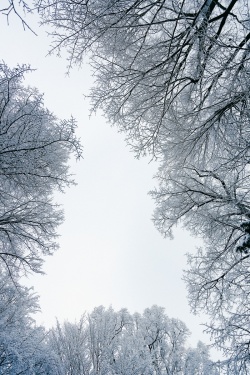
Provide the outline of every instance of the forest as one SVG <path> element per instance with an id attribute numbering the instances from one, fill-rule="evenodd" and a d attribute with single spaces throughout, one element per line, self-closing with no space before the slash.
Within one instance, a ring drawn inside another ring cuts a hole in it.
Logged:
<path id="1" fill-rule="evenodd" d="M 72 156 L 78 159 L 82 157 L 82 146 L 75 133 L 77 125 L 75 118 L 60 120 L 45 107 L 42 96 L 37 89 L 24 86 L 24 77 L 32 69 L 25 65 L 10 67 L 2 60 L 0 64 L 0 169 L 1 173 L 0 240 L 0 327 L 0 374 L 69 374 L 73 375 L 122 374 L 188 375 L 227 374 L 247 375 L 250 371 L 250 323 L 249 319 L 250 255 L 249 128 L 249 67 L 250 13 L 248 0 L 106 0 L 36 0 L 29 2 L 22 0 L 5 0 L 0 6 L 0 16 L 5 20 L 14 15 L 29 32 L 34 32 L 26 20 L 26 14 L 36 13 L 51 39 L 50 53 L 66 53 L 68 74 L 87 59 L 94 72 L 95 81 L 90 94 L 91 112 L 100 111 L 110 124 L 124 134 L 136 157 L 149 156 L 158 162 L 157 188 L 150 193 L 155 203 L 154 224 L 163 236 L 172 237 L 175 226 L 180 225 L 202 240 L 203 245 L 189 256 L 184 278 L 188 289 L 190 307 L 193 313 L 206 313 L 210 320 L 205 329 L 210 334 L 213 347 L 221 351 L 222 360 L 214 363 L 209 357 L 209 348 L 200 341 L 194 349 L 187 346 L 188 329 L 183 322 L 168 317 L 162 307 L 153 306 L 142 313 L 130 314 L 126 308 L 116 312 L 113 308 L 96 307 L 91 313 L 84 312 L 80 321 L 59 323 L 49 330 L 37 325 L 33 317 L 39 306 L 38 298 L 31 289 L 24 286 L 22 280 L 28 272 L 37 273 L 42 272 L 45 255 L 52 255 L 58 247 L 58 227 L 63 221 L 63 210 L 53 201 L 53 194 L 74 184 L 69 168 L 69 161 Z"/>

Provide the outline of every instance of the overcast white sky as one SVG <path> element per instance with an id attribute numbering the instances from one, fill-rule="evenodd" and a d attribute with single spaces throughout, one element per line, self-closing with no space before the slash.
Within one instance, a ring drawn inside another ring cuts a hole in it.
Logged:
<path id="1" fill-rule="evenodd" d="M 181 229 L 176 230 L 175 239 L 171 241 L 162 238 L 151 221 L 154 205 L 147 193 L 158 183 L 152 178 L 157 169 L 157 165 L 146 160 L 136 160 L 125 143 L 122 135 L 108 125 L 100 114 L 89 119 L 89 105 L 82 95 L 87 93 L 91 83 L 90 69 L 84 65 L 80 70 L 74 69 L 69 77 L 65 77 L 66 61 L 55 56 L 46 56 L 49 48 L 49 37 L 35 24 L 35 18 L 29 21 L 40 36 L 36 36 L 29 31 L 23 31 L 22 26 L 18 19 L 11 17 L 9 27 L 1 14 L 0 19 L 0 33 L 1 37 L 0 52 L 1 59 L 13 68 L 18 63 L 29 63 L 37 70 L 27 77 L 27 83 L 38 88 L 43 93 L 46 106 L 60 118 L 67 118 L 73 115 L 77 120 L 79 127 L 78 132 L 84 147 L 84 160 L 76 163 L 72 160 L 72 170 L 78 185 L 67 190 L 64 195 L 56 197 L 63 205 L 65 212 L 65 222 L 60 228 L 60 250 L 52 257 L 46 258 L 44 269 L 46 276 L 30 276 L 30 282 L 40 296 L 42 314 L 37 319 L 48 327 L 55 323 L 55 318 L 73 320 L 78 318 L 85 310 L 89 311 L 101 304 L 107 307 L 111 304 L 116 310 L 125 307 L 131 312 L 140 311 L 155 304 L 165 307 L 167 316 L 178 318 L 184 321 L 193 334 L 190 340 L 191 345 L 195 345 L 198 339 L 208 343 L 208 337 L 202 334 L 203 329 L 200 325 L 204 319 L 190 315 L 184 283 L 181 279 L 182 269 L 186 267 L 185 253 L 194 251 L 198 243 Z"/>

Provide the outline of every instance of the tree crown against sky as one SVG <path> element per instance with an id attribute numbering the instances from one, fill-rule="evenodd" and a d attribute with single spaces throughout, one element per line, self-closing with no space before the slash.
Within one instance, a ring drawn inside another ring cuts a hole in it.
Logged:
<path id="1" fill-rule="evenodd" d="M 47 375 L 58 375 L 60 366 L 56 356 L 48 347 L 46 337 L 48 334 L 42 326 L 37 326 L 33 317 L 35 313 L 39 310 L 38 297 L 34 294 L 33 290 L 20 285 L 17 279 L 13 282 L 5 268 L 0 265 L 0 358 L 0 374 L 12 375 L 23 374 L 28 375 L 32 374 Z"/>
<path id="2" fill-rule="evenodd" d="M 37 297 L 28 289 L 19 285 L 18 280 L 21 270 L 30 269 L 39 272 L 43 254 L 53 253 L 55 246 L 56 228 L 62 218 L 61 212 L 57 211 L 52 199 L 53 191 L 73 183 L 68 171 L 67 160 L 73 151 L 79 157 L 81 153 L 79 142 L 74 135 L 75 123 L 73 119 L 69 121 L 60 121 L 43 106 L 42 96 L 34 89 L 25 87 L 22 82 L 24 73 L 28 72 L 30 67 L 20 66 L 12 70 L 2 63 L 0 76 L 1 122 L 0 140 L 1 144 L 0 159 L 2 179 L 2 191 L 1 198 L 3 211 L 0 226 L 2 233 L 1 239 L 2 247 L 0 269 L 0 327 L 0 372 L 7 374 L 62 374 L 66 372 L 60 362 L 61 357 L 66 363 L 67 351 L 54 352 L 43 328 L 37 327 L 30 315 L 38 309 Z M 133 321 L 125 309 L 118 314 L 100 307 L 88 316 L 88 342 L 90 349 L 79 354 L 79 347 L 82 337 L 78 341 L 80 329 L 77 325 L 64 324 L 69 328 L 67 333 L 74 332 L 69 338 L 76 344 L 69 357 L 74 367 L 70 368 L 70 372 L 78 375 L 82 368 L 78 366 L 77 355 L 88 364 L 87 357 L 91 357 L 90 373 L 96 374 L 107 373 L 107 369 L 112 373 L 146 373 L 151 374 L 153 370 L 165 375 L 170 373 L 197 374 L 201 372 L 209 375 L 219 373 L 214 365 L 210 360 L 207 348 L 199 342 L 197 349 L 185 350 L 184 346 L 188 331 L 184 323 L 176 319 L 170 319 L 163 315 L 163 309 L 155 307 L 144 311 L 143 316 L 135 314 L 135 334 L 132 329 Z M 119 348 L 115 346 L 115 337 L 119 335 Z M 125 335 L 120 335 L 125 327 L 127 331 Z"/>
<path id="3" fill-rule="evenodd" d="M 159 0 L 102 1 L 94 0 L 76 2 L 72 0 L 39 0 L 37 4 L 44 23 L 53 27 L 54 50 L 67 49 L 69 66 L 81 63 L 85 53 L 89 52 L 96 79 L 96 84 L 91 94 L 93 110 L 101 108 L 108 119 L 127 134 L 127 140 L 138 155 L 148 153 L 159 158 L 161 163 L 158 175 L 159 187 L 152 193 L 156 201 L 155 224 L 163 234 L 171 234 L 172 227 L 180 222 L 205 241 L 205 248 L 190 258 L 190 269 L 186 275 L 190 292 L 190 300 L 194 310 L 205 309 L 213 318 L 208 328 L 213 335 L 216 343 L 232 360 L 227 363 L 235 373 L 247 374 L 249 365 L 249 324 L 248 319 L 249 271 L 249 160 L 249 6 L 247 1 L 241 0 L 222 1 L 214 0 L 195 1 Z"/>
<path id="4" fill-rule="evenodd" d="M 208 348 L 203 343 L 199 342 L 196 349 L 186 348 L 186 342 L 189 332 L 184 323 L 176 319 L 171 319 L 166 316 L 162 307 L 154 306 L 146 309 L 142 314 L 136 313 L 132 315 L 125 309 L 114 311 L 111 307 L 107 309 L 100 305 L 90 313 L 82 315 L 81 319 L 76 323 L 65 322 L 61 325 L 58 321 L 56 327 L 51 330 L 49 342 L 52 349 L 59 357 L 61 366 L 64 372 L 72 375 L 87 374 L 121 374 L 132 375 L 139 374 L 178 375 L 196 375 L 200 374 L 207 375 L 218 375 L 219 371 L 215 363 L 210 360 Z"/>
<path id="5" fill-rule="evenodd" d="M 92 110 L 101 109 L 110 122 L 118 126 L 119 130 L 126 133 L 128 142 L 138 156 L 147 153 L 160 159 L 160 167 L 157 176 L 160 185 L 152 194 L 156 201 L 155 224 L 164 235 L 171 235 L 171 229 L 177 224 L 182 223 L 194 234 L 203 238 L 205 247 L 189 258 L 190 268 L 186 275 L 190 293 L 190 302 L 194 310 L 204 309 L 212 318 L 209 328 L 217 344 L 232 360 L 234 371 L 244 374 L 248 372 L 249 341 L 248 312 L 249 278 L 249 220 L 250 216 L 249 185 L 249 65 L 250 18 L 248 1 L 242 0 L 221 1 L 215 0 L 180 1 L 176 0 L 85 1 L 61 0 L 53 1 L 45 0 L 38 3 L 44 24 L 52 27 L 53 47 L 55 51 L 67 49 L 69 66 L 80 64 L 87 52 L 92 65 L 96 81 L 91 94 Z"/>
<path id="6" fill-rule="evenodd" d="M 247 60 L 247 43 L 249 39 L 248 26 L 248 4 L 242 0 L 234 0 L 228 3 L 209 0 L 192 2 L 171 0 L 152 1 L 83 1 L 79 2 L 59 0 L 55 2 L 45 1 L 39 3 L 45 22 L 55 27 L 52 33 L 55 49 L 65 48 L 69 54 L 69 63 L 80 64 L 86 52 L 90 52 L 97 83 L 92 93 L 93 107 L 102 108 L 106 116 L 128 135 L 128 140 L 140 154 L 149 149 L 156 154 L 168 151 L 169 145 L 181 147 L 181 154 L 186 157 L 190 154 L 191 145 L 196 147 L 190 156 L 192 158 L 198 148 L 201 158 L 207 137 L 213 139 L 213 135 L 221 120 L 226 122 L 232 111 L 237 115 L 234 107 L 244 108 L 248 90 L 244 83 L 247 72 L 243 65 Z"/>
<path id="7" fill-rule="evenodd" d="M 6 267 L 10 274 L 27 270 L 40 271 L 44 255 L 52 254 L 57 247 L 56 239 L 57 235 L 56 229 L 63 219 L 63 213 L 53 201 L 53 194 L 55 190 L 63 191 L 64 187 L 72 184 L 73 180 L 69 173 L 68 164 L 69 157 L 74 153 L 77 158 L 81 156 L 81 146 L 75 135 L 76 121 L 72 118 L 68 120 L 59 120 L 44 107 L 42 95 L 35 89 L 30 87 L 24 87 L 23 82 L 24 74 L 29 72 L 30 68 L 26 66 L 19 66 L 13 69 L 8 68 L 5 63 L 0 63 L 0 171 L 1 177 L 0 188 L 1 192 L 0 199 L 1 204 L 0 213 L 0 260 Z"/>
<path id="8" fill-rule="evenodd" d="M 39 308 L 37 296 L 29 289 L 22 286 L 17 282 L 15 286 L 3 268 L 0 279 L 0 314 L 0 373 L 8 375 L 18 374 L 61 375 L 67 374 L 74 375 L 125 375 L 146 374 L 171 375 L 219 375 L 219 365 L 210 359 L 209 350 L 202 342 L 198 343 L 196 348 L 187 347 L 188 330 L 184 323 L 177 319 L 168 318 L 161 307 L 155 306 L 148 308 L 141 314 L 137 313 L 131 314 L 125 308 L 115 312 L 112 307 L 106 309 L 102 306 L 96 307 L 92 312 L 83 314 L 79 321 L 73 323 L 66 321 L 62 323 L 57 322 L 56 326 L 47 331 L 41 326 L 37 326 L 31 317 Z"/>

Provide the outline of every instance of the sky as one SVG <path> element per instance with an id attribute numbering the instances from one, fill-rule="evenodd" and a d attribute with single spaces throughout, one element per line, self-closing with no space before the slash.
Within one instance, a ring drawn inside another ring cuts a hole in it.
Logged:
<path id="1" fill-rule="evenodd" d="M 154 203 L 148 194 L 158 183 L 153 177 L 157 170 L 157 163 L 146 159 L 137 160 L 124 141 L 124 136 L 106 122 L 101 113 L 89 117 L 89 101 L 84 98 L 93 82 L 90 69 L 86 62 L 81 68 L 75 68 L 66 76 L 66 56 L 48 55 L 50 40 L 45 31 L 39 27 L 35 15 L 26 19 L 39 36 L 28 30 L 24 30 L 19 18 L 11 16 L 8 25 L 4 16 L 0 14 L 0 56 L 11 68 L 19 64 L 30 64 L 35 70 L 27 76 L 25 84 L 37 87 L 44 95 L 45 106 L 59 118 L 69 118 L 72 114 L 78 122 L 77 134 L 81 137 L 83 148 L 83 159 L 77 162 L 72 159 L 70 163 L 77 185 L 65 190 L 64 194 L 55 194 L 56 201 L 64 206 L 65 220 L 59 229 L 59 237 L 60 248 L 53 256 L 45 258 L 44 269 L 45 275 L 30 275 L 28 280 L 23 281 L 28 285 L 32 285 L 40 297 L 41 313 L 37 315 L 37 321 L 48 328 L 55 324 L 55 319 L 73 321 L 79 318 L 84 311 L 90 311 L 101 304 L 108 308 L 111 304 L 116 311 L 126 306 L 131 313 L 136 311 L 141 312 L 146 308 L 155 304 L 164 307 L 167 315 L 184 321 L 192 333 L 188 343 L 194 347 L 198 340 L 209 343 L 209 337 L 203 333 L 202 323 L 206 322 L 206 318 L 192 315 L 188 305 L 186 288 L 182 279 L 183 269 L 187 269 L 185 254 L 194 251 L 200 243 L 181 228 L 176 228 L 174 240 L 164 239 L 156 230 L 151 219 L 154 208 Z"/>

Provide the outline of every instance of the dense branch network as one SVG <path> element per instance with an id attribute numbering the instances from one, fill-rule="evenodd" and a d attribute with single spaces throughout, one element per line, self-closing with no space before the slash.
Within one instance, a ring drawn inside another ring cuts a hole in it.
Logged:
<path id="1" fill-rule="evenodd" d="M 73 153 L 79 158 L 81 154 L 81 147 L 74 133 L 76 124 L 74 119 L 60 121 L 43 106 L 43 99 L 36 89 L 22 86 L 23 75 L 30 70 L 29 67 L 21 66 L 11 70 L 3 62 L 0 66 L 0 192 L 0 259 L 7 268 L 10 274 L 30 269 L 37 271 L 41 270 L 43 255 L 52 254 L 57 247 L 55 240 L 57 236 L 56 231 L 57 226 L 62 222 L 63 216 L 62 212 L 53 201 L 53 192 L 57 189 L 62 191 L 64 187 L 74 183 L 68 172 L 68 158 Z"/>
<path id="2" fill-rule="evenodd" d="M 192 155 L 200 148 L 204 146 L 205 138 L 213 138 L 214 129 L 221 121 L 239 113 L 248 97 L 248 87 L 244 84 L 247 71 L 249 37 L 247 17 L 242 11 L 245 5 L 243 1 L 232 1 L 225 6 L 217 1 L 197 1 L 191 4 L 187 1 L 123 1 L 109 2 L 95 1 L 63 1 L 49 2 L 42 7 L 45 21 L 54 26 L 54 49 L 66 48 L 69 53 L 69 64 L 81 62 L 86 51 L 91 51 L 92 61 L 96 74 L 96 85 L 92 93 L 93 108 L 102 108 L 109 119 L 118 125 L 121 130 L 127 132 L 129 141 L 139 154 L 149 150 L 157 154 L 162 152 L 162 147 L 166 142 L 184 144 L 185 156 L 190 153 L 190 144 L 194 147 Z M 181 126 L 182 130 L 181 139 L 176 139 L 176 122 L 182 124 L 187 121 L 186 127 Z"/>
<path id="3" fill-rule="evenodd" d="M 248 0 L 197 0 L 191 2 L 187 0 L 120 0 L 114 1 L 88 0 L 84 1 L 62 0 L 41 0 L 38 5 L 44 24 L 52 26 L 53 49 L 59 52 L 63 48 L 67 49 L 69 66 L 80 64 L 87 52 L 93 68 L 96 80 L 91 95 L 93 110 L 102 109 L 106 117 L 122 131 L 126 133 L 128 142 L 138 155 L 149 154 L 159 158 L 161 164 L 157 176 L 160 186 L 152 193 L 156 201 L 155 224 L 163 234 L 170 234 L 174 225 L 181 223 L 204 240 L 204 248 L 190 259 L 190 270 L 187 274 L 191 303 L 195 309 L 201 307 L 218 320 L 211 323 L 210 329 L 217 343 L 233 361 L 228 361 L 229 371 L 239 374 L 247 374 L 249 370 L 249 314 L 247 306 L 250 285 L 248 276 L 250 239 L 249 132 L 250 13 Z"/>

